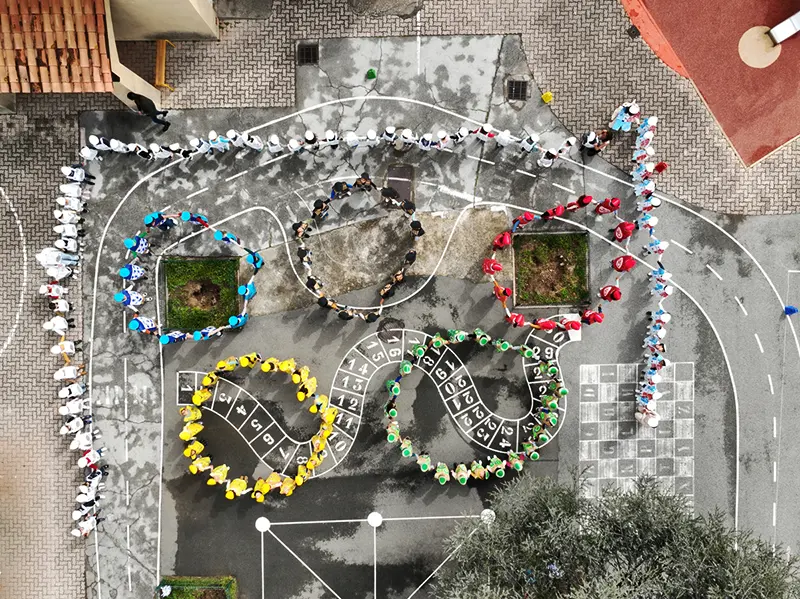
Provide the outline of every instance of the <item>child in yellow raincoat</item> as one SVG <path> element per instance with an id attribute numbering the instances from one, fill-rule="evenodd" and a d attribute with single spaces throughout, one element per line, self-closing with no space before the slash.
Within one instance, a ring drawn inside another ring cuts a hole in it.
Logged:
<path id="1" fill-rule="evenodd" d="M 308 366 L 303 366 L 292 371 L 292 380 L 293 384 L 299 384 L 306 381 L 309 375 L 310 371 Z"/>
<path id="2" fill-rule="evenodd" d="M 265 499 L 267 493 L 271 490 L 270 486 L 264 478 L 258 478 L 255 483 L 253 489 L 251 496 L 251 498 L 255 499 L 258 503 L 263 503 Z"/>
<path id="3" fill-rule="evenodd" d="M 225 495 L 226 499 L 232 500 L 236 497 L 239 497 L 246 493 L 250 492 L 252 489 L 248 487 L 248 476 L 242 476 L 227 482 Z"/>
<path id="4" fill-rule="evenodd" d="M 209 389 L 205 388 L 201 388 L 194 392 L 192 398 L 192 402 L 195 406 L 199 406 L 206 401 L 212 398 L 213 394 Z"/>
<path id="5" fill-rule="evenodd" d="M 327 395 L 321 394 L 323 395 L 313 395 L 314 402 L 309 408 L 309 412 L 313 414 L 325 412 L 323 411 L 327 408 L 329 403 L 329 399 Z"/>
<path id="6" fill-rule="evenodd" d="M 207 485 L 211 486 L 219 484 L 220 485 L 226 482 L 228 473 L 230 468 L 226 464 L 222 464 L 213 468 L 210 473 L 210 477 L 207 481 Z"/>
<path id="7" fill-rule="evenodd" d="M 195 439 L 188 443 L 184 450 L 184 456 L 189 458 L 194 459 L 202 453 L 204 449 L 204 444 L 199 441 Z"/>
<path id="8" fill-rule="evenodd" d="M 213 372 L 208 372 L 203 378 L 201 382 L 203 386 L 208 388 L 214 386 L 219 381 L 219 376 Z"/>
<path id="9" fill-rule="evenodd" d="M 291 496 L 297 486 L 294 478 L 286 476 L 283 480 L 281 484 L 280 491 L 280 495 Z"/>
<path id="10" fill-rule="evenodd" d="M 301 384 L 297 392 L 297 397 L 298 401 L 304 401 L 308 397 L 314 394 L 316 390 L 317 386 L 317 379 L 314 377 L 309 377 L 305 382 Z"/>
<path id="11" fill-rule="evenodd" d="M 192 406 L 185 406 L 181 407 L 179 411 L 181 416 L 183 416 L 184 422 L 191 422 L 199 420 L 202 416 L 202 411 L 198 407 Z"/>
<path id="12" fill-rule="evenodd" d="M 180 439 L 187 442 L 193 439 L 204 429 L 204 425 L 200 422 L 188 422 L 183 428 L 183 429 L 179 435 Z"/>
<path id="13" fill-rule="evenodd" d="M 211 460 L 211 456 L 198 456 L 193 460 L 188 469 L 192 474 L 196 474 L 200 472 L 203 472 L 212 468 Z"/>
<path id="14" fill-rule="evenodd" d="M 253 369 L 252 368 L 263 359 L 261 357 L 257 352 L 253 352 L 239 357 L 239 366 Z"/>
<path id="15" fill-rule="evenodd" d="M 276 371 L 279 367 L 280 361 L 273 357 L 270 357 L 263 361 L 261 365 L 261 371 L 267 373 Z"/>

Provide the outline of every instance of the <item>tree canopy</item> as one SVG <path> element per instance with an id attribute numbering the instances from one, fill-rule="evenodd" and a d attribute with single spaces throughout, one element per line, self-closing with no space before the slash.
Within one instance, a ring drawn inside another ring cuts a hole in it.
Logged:
<path id="1" fill-rule="evenodd" d="M 745 532 L 734 532 L 720 511 L 704 516 L 693 514 L 684 497 L 667 492 L 650 479 L 640 479 L 631 492 L 607 491 L 598 499 L 582 497 L 580 478 L 569 484 L 560 484 L 550 479 L 524 475 L 501 487 L 489 499 L 497 518 L 489 525 L 472 520 L 460 525 L 448 542 L 450 552 L 458 549 L 437 576 L 436 596 L 442 599 L 554 599 L 625 599 L 742 598 L 787 599 L 800 597 L 800 575 L 797 558 Z"/>

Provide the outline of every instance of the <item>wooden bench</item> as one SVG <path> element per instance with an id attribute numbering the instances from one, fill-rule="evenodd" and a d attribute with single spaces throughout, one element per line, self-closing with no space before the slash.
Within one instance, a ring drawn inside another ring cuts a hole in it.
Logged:
<path id="1" fill-rule="evenodd" d="M 160 88 L 166 88 L 171 91 L 175 91 L 173 87 L 166 83 L 166 69 L 167 43 L 174 48 L 174 44 L 168 40 L 156 40 L 156 46 L 155 87 Z"/>

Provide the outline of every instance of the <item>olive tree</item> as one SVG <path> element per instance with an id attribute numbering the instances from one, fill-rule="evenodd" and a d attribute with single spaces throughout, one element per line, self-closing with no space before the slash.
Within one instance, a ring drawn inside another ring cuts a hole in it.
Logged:
<path id="1" fill-rule="evenodd" d="M 550 479 L 524 475 L 500 488 L 489 499 L 497 518 L 490 524 L 469 521 L 458 527 L 448 542 L 450 552 L 456 552 L 437 576 L 436 595 L 441 599 L 552 599 L 557 597 L 574 599 L 693 598 L 725 599 L 734 597 L 776 599 L 800 597 L 800 576 L 797 559 L 746 532 L 733 531 L 720 511 L 705 516 L 692 514 L 684 497 L 667 492 L 649 478 L 639 479 L 630 493 L 611 489 L 595 499 L 583 497 L 581 480 L 576 476 L 570 484 L 560 484 Z"/>

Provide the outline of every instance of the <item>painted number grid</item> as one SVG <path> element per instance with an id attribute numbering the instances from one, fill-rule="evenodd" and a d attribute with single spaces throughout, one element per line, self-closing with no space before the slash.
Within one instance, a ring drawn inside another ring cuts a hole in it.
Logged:
<path id="1" fill-rule="evenodd" d="M 674 363 L 661 371 L 663 379 L 658 388 L 665 395 L 657 401 L 657 410 L 662 419 L 656 430 L 640 424 L 635 418 L 635 396 L 641 364 L 582 365 L 580 371 L 580 404 L 579 465 L 587 479 L 586 494 L 593 497 L 598 496 L 603 488 L 614 487 L 624 490 L 631 489 L 636 478 L 642 475 L 652 475 L 667 489 L 686 496 L 692 506 L 694 497 L 694 364 L 690 362 Z"/>

